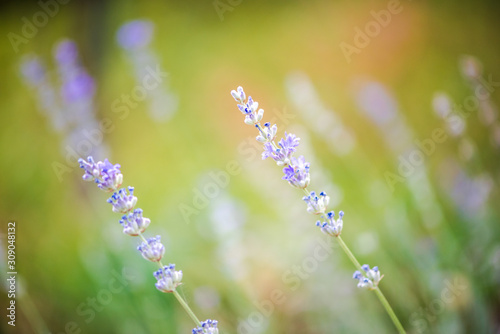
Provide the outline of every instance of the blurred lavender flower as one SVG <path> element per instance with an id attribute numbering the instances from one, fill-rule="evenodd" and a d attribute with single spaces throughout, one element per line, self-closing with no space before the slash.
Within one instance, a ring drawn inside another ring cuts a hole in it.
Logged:
<path id="1" fill-rule="evenodd" d="M 139 250 L 144 258 L 152 262 L 157 262 L 161 260 L 165 252 L 165 248 L 161 242 L 161 236 L 158 236 L 147 239 L 147 241 L 142 243 L 137 249 Z"/>
<path id="2" fill-rule="evenodd" d="M 71 103 L 77 102 L 82 99 L 88 99 L 93 97 L 95 93 L 95 84 L 94 80 L 91 76 L 84 72 L 77 72 L 72 78 L 63 84 L 61 91 L 63 97 L 66 102 Z"/>
<path id="3" fill-rule="evenodd" d="M 22 64 L 21 70 L 27 81 L 36 88 L 43 111 L 50 119 L 54 129 L 61 133 L 63 138 L 61 145 L 63 154 L 80 155 L 101 155 L 108 154 L 107 147 L 100 141 L 87 144 L 88 140 L 84 133 L 100 128 L 95 116 L 94 96 L 95 92 L 95 80 L 88 74 L 80 63 L 76 42 L 65 39 L 56 44 L 53 49 L 54 58 L 56 62 L 60 85 L 56 88 L 51 82 L 51 76 L 37 57 L 31 57 Z M 57 177 L 61 180 L 61 175 L 68 169 L 56 170 Z"/>
<path id="4" fill-rule="evenodd" d="M 435 112 L 438 116 L 446 122 L 446 126 L 448 133 L 455 137 L 462 135 L 466 129 L 466 125 L 465 120 L 456 113 L 453 113 L 452 106 L 452 100 L 447 94 L 440 92 L 435 93 L 432 101 L 432 105 Z"/>
<path id="5" fill-rule="evenodd" d="M 58 43 L 55 48 L 54 52 L 54 56 L 58 63 L 63 66 L 69 66 L 73 67 L 78 65 L 78 49 L 75 42 L 67 39 Z"/>
<path id="6" fill-rule="evenodd" d="M 121 48 L 126 52 L 126 54 L 133 66 L 136 81 L 139 86 L 147 90 L 147 98 L 149 101 L 149 110 L 151 118 L 158 121 L 165 121 L 172 117 L 178 108 L 179 100 L 176 94 L 172 92 L 168 89 L 168 83 L 165 78 L 155 77 L 157 83 L 150 85 L 144 85 L 145 78 L 150 76 L 154 68 L 158 69 L 159 59 L 150 46 L 153 37 L 154 27 L 153 21 L 145 20 L 133 20 L 122 25 L 117 32 L 116 39 Z"/>
<path id="7" fill-rule="evenodd" d="M 146 47 L 151 42 L 153 33 L 154 27 L 152 22 L 148 20 L 134 20 L 129 22 L 122 25 L 119 29 L 117 33 L 117 40 L 120 46 L 125 49 L 128 50 L 138 49 Z"/>
<path id="8" fill-rule="evenodd" d="M 70 40 L 63 40 L 55 46 L 54 56 L 57 61 L 62 82 L 61 93 L 64 100 L 75 109 L 75 113 L 89 113 L 94 110 L 90 108 L 93 104 L 92 100 L 95 94 L 95 80 L 88 74 L 80 63 L 77 46 L 75 42 Z M 85 109 L 76 108 L 75 104 L 80 103 L 85 105 Z"/>
<path id="9" fill-rule="evenodd" d="M 300 113 L 306 125 L 313 131 L 323 139 L 327 147 L 335 154 L 341 156 L 347 154 L 352 151 L 356 144 L 356 139 L 353 131 L 346 127 L 339 116 L 332 110 L 323 103 L 310 78 L 305 73 L 299 72 L 293 72 L 288 75 L 285 81 L 285 85 L 288 97 L 293 104 L 298 113 Z"/>
<path id="10" fill-rule="evenodd" d="M 167 293 L 172 292 L 180 285 L 181 285 L 182 277 L 183 276 L 182 271 L 175 271 L 175 264 L 169 264 L 171 265 L 165 266 L 154 273 L 155 278 L 157 279 L 157 283 L 155 285 L 157 289 L 163 292 Z"/>
<path id="11" fill-rule="evenodd" d="M 408 125 L 403 115 L 399 112 L 396 100 L 388 89 L 380 83 L 371 81 L 361 81 L 356 84 L 356 101 L 361 110 L 378 128 L 385 141 L 386 145 L 390 147 L 400 170 L 401 160 L 408 159 L 409 154 L 418 150 L 413 141 L 414 136 L 412 128 Z M 433 228 L 443 223 L 443 212 L 437 200 L 424 164 L 415 165 L 411 173 L 401 175 L 406 181 L 414 199 L 415 203 L 422 215 L 427 218 L 423 221 L 427 228 Z M 397 182 L 387 181 L 387 185 L 393 190 Z M 385 180 L 389 180 L 388 175 Z"/>
<path id="12" fill-rule="evenodd" d="M 44 67 L 43 67 L 39 58 L 35 56 L 31 56 L 25 58 L 21 65 L 21 72 L 24 77 L 30 85 L 35 86 L 35 87 L 41 84 L 45 78 L 46 75 Z"/>
<path id="13" fill-rule="evenodd" d="M 357 101 L 361 108 L 371 119 L 375 123 L 379 126 L 386 125 L 394 121 L 397 117 L 397 105 L 384 86 L 377 82 L 368 82 L 363 85 L 359 91 Z"/>
<path id="14" fill-rule="evenodd" d="M 475 57 L 468 55 L 462 55 L 459 59 L 459 68 L 461 69 L 462 73 L 466 78 L 474 80 L 479 78 L 482 74 L 483 70 L 483 67 L 480 61 Z"/>
<path id="15" fill-rule="evenodd" d="M 21 73 L 26 83 L 32 88 L 36 90 L 37 96 L 39 103 L 40 111 L 49 118 L 52 127 L 55 131 L 60 132 L 64 131 L 67 125 L 65 117 L 55 89 L 51 83 L 50 83 L 47 71 L 40 58 L 34 55 L 23 56 L 21 63 Z"/>
<path id="16" fill-rule="evenodd" d="M 459 68 L 471 87 L 471 91 L 475 93 L 470 97 L 474 98 L 479 110 L 478 117 L 485 126 L 490 127 L 490 138 L 493 146 L 497 148 L 500 147 L 500 124 L 498 107 L 491 98 L 491 94 L 495 89 L 498 84 L 494 84 L 490 73 L 488 80 L 483 79 L 483 66 L 480 60 L 475 57 L 468 55 L 462 55 L 459 60 Z"/>
<path id="17" fill-rule="evenodd" d="M 219 332 L 217 328 L 217 326 L 218 322 L 216 320 L 212 320 L 208 319 L 208 320 L 201 322 L 201 325 L 194 329 L 192 331 L 193 334 L 218 334 Z"/>

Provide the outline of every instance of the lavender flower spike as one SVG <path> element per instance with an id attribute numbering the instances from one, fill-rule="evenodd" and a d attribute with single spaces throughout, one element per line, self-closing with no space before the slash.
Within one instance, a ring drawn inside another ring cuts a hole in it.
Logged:
<path id="1" fill-rule="evenodd" d="M 137 202 L 137 197 L 133 196 L 134 187 L 128 187 L 129 195 L 125 189 L 121 189 L 113 194 L 107 201 L 108 203 L 112 204 L 113 208 L 112 207 L 113 212 L 122 213 L 127 213 L 132 210 Z"/>
<path id="2" fill-rule="evenodd" d="M 162 236 L 158 236 L 147 239 L 146 242 L 144 242 L 137 248 L 141 253 L 144 258 L 152 262 L 157 262 L 161 260 L 165 252 L 165 247 L 160 241 Z"/>
<path id="3" fill-rule="evenodd" d="M 172 293 L 197 326 L 200 325 L 200 322 L 185 300 L 179 294 L 175 289 L 182 284 L 182 271 L 175 270 L 175 265 L 171 264 L 167 266 L 163 266 L 162 259 L 165 253 L 165 247 L 161 242 L 161 236 L 145 239 L 142 234 L 150 224 L 150 219 L 144 218 L 142 209 L 137 209 L 133 210 L 137 202 L 137 197 L 133 196 L 134 188 L 132 187 L 118 190 L 119 185 L 122 183 L 123 177 L 120 171 L 120 165 L 112 165 L 108 160 L 95 162 L 90 155 L 87 160 L 79 159 L 80 167 L 84 169 L 83 179 L 89 181 L 95 180 L 100 188 L 107 191 L 114 190 L 113 195 L 107 200 L 113 207 L 113 211 L 125 214 L 120 221 L 123 228 L 123 232 L 131 236 L 139 236 L 143 242 L 137 247 L 144 259 L 155 263 L 161 268 L 153 273 L 157 281 L 155 284 L 156 288 L 162 292 Z M 208 320 L 201 323 L 200 333 L 218 333 L 217 326 L 217 321 Z"/>
<path id="4" fill-rule="evenodd" d="M 169 264 L 171 265 L 165 266 L 154 273 L 155 278 L 157 279 L 157 283 L 155 285 L 157 289 L 163 292 L 167 293 L 174 292 L 177 286 L 181 285 L 182 277 L 182 271 L 175 271 L 175 264 Z"/>
<path id="5" fill-rule="evenodd" d="M 201 322 L 201 326 L 199 326 L 196 328 L 192 330 L 192 334 L 218 334 L 219 332 L 217 328 L 217 326 L 218 322 L 216 320 L 212 320 L 208 319 L 208 320 Z"/>
<path id="6" fill-rule="evenodd" d="M 142 233 L 146 230 L 150 223 L 150 219 L 143 217 L 143 209 L 135 209 L 132 213 L 127 214 L 129 215 L 124 215 L 120 221 L 120 223 L 123 227 L 123 233 L 127 234 L 131 236 L 137 236 Z"/>
<path id="7" fill-rule="evenodd" d="M 379 272 L 377 266 L 372 269 L 366 264 L 361 268 L 356 258 L 340 236 L 343 226 L 343 212 L 339 211 L 339 217 L 336 221 L 334 211 L 325 214 L 329 198 L 323 191 L 318 197 L 315 192 L 309 192 L 308 188 L 310 181 L 310 176 L 309 171 L 310 165 L 303 156 L 296 158 L 292 156 L 299 144 L 299 139 L 292 134 L 285 133 L 285 137 L 277 145 L 274 140 L 277 130 L 276 124 L 271 128 L 270 123 L 265 123 L 263 127 L 260 123 L 263 113 L 261 108 L 257 114 L 258 104 L 248 97 L 248 101 L 242 87 L 238 87 L 237 91 L 233 90 L 231 94 L 238 104 L 238 108 L 245 116 L 245 123 L 254 125 L 260 132 L 256 139 L 260 142 L 264 143 L 264 151 L 261 158 L 265 159 L 271 157 L 276 161 L 279 166 L 284 166 L 283 170 L 284 174 L 283 179 L 296 188 L 302 189 L 306 196 L 302 198 L 307 204 L 307 212 L 314 214 L 319 215 L 323 221 L 317 221 L 316 225 L 321 228 L 321 231 L 329 236 L 336 237 L 343 250 L 357 268 L 361 269 L 366 273 L 362 274 L 359 270 L 355 272 L 353 277 L 359 281 L 358 287 L 376 290 L 378 297 L 400 333 L 405 333 L 404 329 L 394 312 L 380 290 L 378 288 L 378 284 L 382 277 Z M 192 333 L 205 333 L 205 331 L 199 331 L 196 328 Z"/>

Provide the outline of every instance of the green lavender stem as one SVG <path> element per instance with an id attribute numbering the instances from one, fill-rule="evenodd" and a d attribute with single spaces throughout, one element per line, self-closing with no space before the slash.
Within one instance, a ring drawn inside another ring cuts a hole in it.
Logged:
<path id="1" fill-rule="evenodd" d="M 406 333 L 404 329 L 389 303 L 382 292 L 378 286 L 374 290 L 381 303 L 382 303 L 387 312 L 394 324 L 397 329 L 398 329 L 399 333 Z M 359 262 L 340 236 L 338 236 L 337 239 L 341 247 L 347 255 L 356 268 L 362 272 L 364 272 Z"/>
<path id="2" fill-rule="evenodd" d="M 374 290 L 381 303 L 382 303 L 394 324 L 400 333 L 406 333 L 402 325 L 384 295 L 378 286 Z"/>
<path id="3" fill-rule="evenodd" d="M 176 290 L 174 290 L 173 293 L 177 300 L 195 323 L 197 327 L 202 325 L 201 324 L 200 320 L 199 320 L 186 302 Z M 143 242 L 148 243 L 142 234 L 139 234 L 139 236 Z M 158 264 L 160 268 L 163 268 L 164 266 L 160 260 Z"/>
<path id="4" fill-rule="evenodd" d="M 191 318 L 196 324 L 196 326 L 201 326 L 201 324 L 199 320 L 191 309 L 185 301 L 175 289 L 173 292 L 173 293 L 176 298 Z"/>
<path id="5" fill-rule="evenodd" d="M 361 272 L 363 272 L 362 266 L 360 264 L 357 260 L 353 253 L 350 250 L 341 237 L 342 236 L 338 236 L 337 239 L 341 247 L 346 254 L 357 269 Z"/>

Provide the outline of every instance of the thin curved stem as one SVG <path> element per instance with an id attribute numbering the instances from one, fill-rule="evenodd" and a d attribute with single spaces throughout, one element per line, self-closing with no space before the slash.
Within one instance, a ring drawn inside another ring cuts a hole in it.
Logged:
<path id="1" fill-rule="evenodd" d="M 356 268 L 362 272 L 363 272 L 363 270 L 360 264 L 357 260 L 353 253 L 350 250 L 343 240 L 339 235 L 337 238 L 337 239 L 339 243 L 343 250 L 349 258 Z"/>
<path id="2" fill-rule="evenodd" d="M 195 322 L 196 326 L 201 326 L 201 323 L 194 313 L 183 298 L 180 295 L 175 289 L 173 292 L 173 293 L 176 298 L 194 322 Z"/>
<path id="3" fill-rule="evenodd" d="M 400 333 L 406 333 L 401 323 L 397 317 L 389 303 L 382 292 L 378 286 L 374 290 L 377 296 L 396 327 Z M 364 272 L 359 262 L 340 236 L 337 237 L 339 243 L 341 247 L 347 255 L 356 268 L 362 272 Z"/>
<path id="4" fill-rule="evenodd" d="M 399 333 L 406 333 L 402 325 L 393 310 L 389 303 L 382 292 L 378 286 L 377 286 L 374 290 L 381 303 L 382 303 L 390 317 L 397 329 L 398 329 Z"/>

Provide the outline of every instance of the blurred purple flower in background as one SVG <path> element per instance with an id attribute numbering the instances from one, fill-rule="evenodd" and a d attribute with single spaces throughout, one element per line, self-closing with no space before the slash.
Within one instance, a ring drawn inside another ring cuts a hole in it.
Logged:
<path id="1" fill-rule="evenodd" d="M 38 85 L 42 84 L 43 80 L 44 80 L 46 75 L 45 70 L 41 63 L 39 58 L 36 56 L 27 56 L 24 60 L 21 65 L 21 72 L 24 77 L 29 84 L 36 87 Z"/>
<path id="2" fill-rule="evenodd" d="M 500 147 L 500 126 L 498 108 L 491 98 L 491 94 L 497 89 L 498 85 L 492 78 L 492 74 L 488 74 L 487 80 L 484 76 L 482 63 L 475 57 L 467 55 L 462 55 L 459 60 L 459 67 L 464 77 L 467 81 L 473 94 L 466 98 L 463 103 L 466 109 L 473 109 L 474 112 L 477 107 L 479 112 L 478 115 L 480 120 L 485 126 L 490 128 L 490 139 L 493 146 L 497 148 Z M 475 108 L 470 108 L 471 104 Z"/>
<path id="3" fill-rule="evenodd" d="M 154 27 L 152 22 L 148 20 L 136 20 L 123 24 L 119 29 L 117 33 L 117 40 L 119 44 L 123 49 L 130 50 L 142 48 L 146 47 L 151 42 L 153 34 Z"/>
<path id="4" fill-rule="evenodd" d="M 286 77 L 285 84 L 289 100 L 294 104 L 296 110 L 302 117 L 308 128 L 324 140 L 331 152 L 340 156 L 350 153 L 356 145 L 356 139 L 352 130 L 347 128 L 337 114 L 323 103 L 311 80 L 306 73 L 299 72 L 292 72 Z"/>
<path id="5" fill-rule="evenodd" d="M 95 94 L 95 81 L 86 71 L 79 61 L 78 50 L 75 42 L 68 40 L 63 40 L 56 45 L 54 49 L 54 57 L 57 63 L 61 80 L 62 81 L 61 94 L 65 102 L 73 108 L 74 108 L 76 113 L 83 112 L 93 112 L 93 102 L 92 100 Z M 76 104 L 81 104 L 81 106 L 77 106 Z"/>
<path id="6" fill-rule="evenodd" d="M 361 112 L 365 115 L 377 126 L 382 137 L 394 156 L 397 168 L 393 169 L 399 173 L 402 165 L 402 161 L 408 161 L 410 155 L 416 152 L 420 152 L 418 147 L 414 144 L 415 136 L 413 130 L 408 124 L 403 114 L 399 112 L 397 102 L 390 92 L 383 84 L 373 81 L 361 81 L 355 83 L 355 98 Z M 412 170 L 404 175 L 399 175 L 406 183 L 414 198 L 414 201 L 420 212 L 422 217 L 426 217 L 422 221 L 427 228 L 433 228 L 443 222 L 443 213 L 430 182 L 425 165 L 425 157 L 422 152 L 422 164 L 411 165 Z M 394 183 L 390 186 L 394 187 Z"/>
<path id="7" fill-rule="evenodd" d="M 169 90 L 167 78 L 160 79 L 156 85 L 150 86 L 145 85 L 144 78 L 150 75 L 151 69 L 156 69 L 161 68 L 159 59 L 150 46 L 153 37 L 154 25 L 152 21 L 143 19 L 138 19 L 123 24 L 118 30 L 116 36 L 117 42 L 124 51 L 132 66 L 135 73 L 136 84 L 144 89 L 149 105 L 149 113 L 151 118 L 156 121 L 166 121 L 174 115 L 178 108 L 178 96 Z"/>
<path id="8" fill-rule="evenodd" d="M 67 124 L 65 119 L 60 101 L 55 88 L 51 83 L 47 71 L 40 58 L 35 55 L 27 55 L 22 58 L 20 66 L 20 71 L 26 84 L 30 86 L 35 92 L 38 102 L 40 111 L 49 119 L 52 129 L 57 132 L 63 132 Z"/>
<path id="9" fill-rule="evenodd" d="M 393 98 L 388 93 L 386 88 L 378 82 L 367 82 L 358 90 L 357 102 L 361 109 L 373 122 L 379 126 L 387 125 L 393 121 L 397 116 L 397 106 Z"/>
<path id="10" fill-rule="evenodd" d="M 62 41 L 57 44 L 54 50 L 54 56 L 57 62 L 61 65 L 75 66 L 78 62 L 78 50 L 77 46 L 75 42 L 68 39 Z"/>
<path id="11" fill-rule="evenodd" d="M 81 99 L 84 99 L 89 97 L 93 97 L 95 93 L 95 83 L 92 77 L 86 73 L 82 71 L 77 73 L 67 82 L 62 86 L 61 91 L 63 97 L 66 102 L 71 103 L 76 102 Z"/>
<path id="12" fill-rule="evenodd" d="M 49 119 L 54 130 L 62 135 L 61 148 L 63 155 L 84 156 L 91 154 L 98 156 L 109 154 L 107 147 L 103 142 L 102 133 L 96 141 L 94 133 L 100 130 L 100 126 L 95 116 L 95 105 L 94 100 L 96 89 L 95 81 L 84 68 L 79 59 L 78 47 L 74 41 L 65 38 L 54 46 L 53 51 L 57 72 L 49 72 L 43 64 L 42 60 L 37 55 L 28 55 L 23 58 L 20 65 L 20 71 L 26 83 L 35 90 L 40 109 Z M 54 169 L 59 179 L 68 169 Z M 55 86 L 52 82 L 56 73 L 60 87 Z M 88 139 L 89 133 L 94 137 L 91 143 Z"/>

